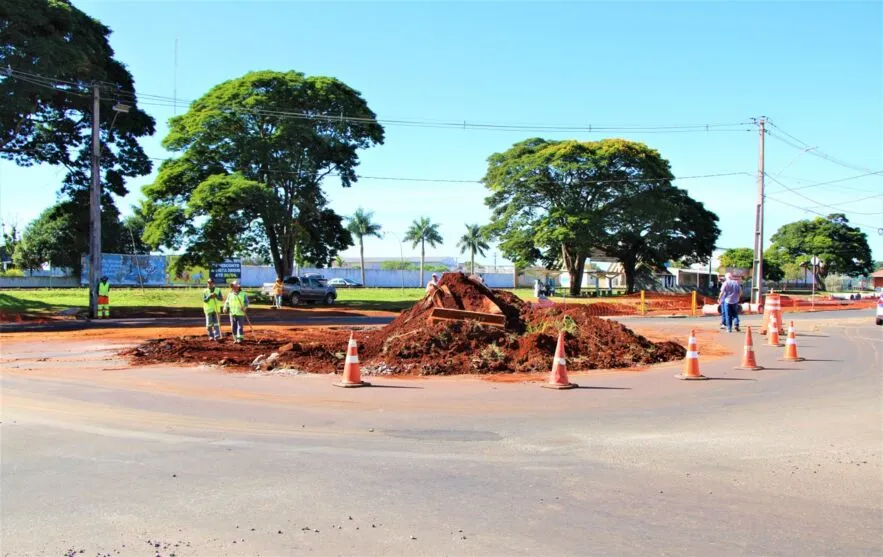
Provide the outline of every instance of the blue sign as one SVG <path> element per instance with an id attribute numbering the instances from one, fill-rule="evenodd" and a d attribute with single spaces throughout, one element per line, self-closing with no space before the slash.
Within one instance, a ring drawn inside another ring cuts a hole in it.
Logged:
<path id="1" fill-rule="evenodd" d="M 108 254 L 102 254 L 101 272 L 99 276 L 107 276 L 111 285 L 150 286 L 164 286 L 166 282 L 166 256 Z M 87 284 L 89 273 L 89 263 L 88 258 L 84 258 L 83 272 L 81 276 L 81 284 Z"/>
<path id="2" fill-rule="evenodd" d="M 238 258 L 234 258 L 220 263 L 210 265 L 210 278 L 216 282 L 225 283 L 228 279 L 240 280 L 242 275 L 242 269 L 241 260 Z"/>

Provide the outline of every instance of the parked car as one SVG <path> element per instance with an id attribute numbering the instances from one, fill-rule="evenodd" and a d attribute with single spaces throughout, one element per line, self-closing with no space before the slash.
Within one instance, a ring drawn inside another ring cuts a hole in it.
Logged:
<path id="1" fill-rule="evenodd" d="M 346 278 L 333 278 L 328 280 L 328 284 L 337 288 L 356 288 L 363 287 L 362 283 Z"/>
<path id="2" fill-rule="evenodd" d="M 308 301 L 321 302 L 331 306 L 335 301 L 337 296 L 335 287 L 329 284 L 323 277 L 316 275 L 299 277 L 290 276 L 283 279 L 283 300 L 293 306 Z M 274 283 L 263 283 L 262 292 L 269 296 L 273 296 Z"/>

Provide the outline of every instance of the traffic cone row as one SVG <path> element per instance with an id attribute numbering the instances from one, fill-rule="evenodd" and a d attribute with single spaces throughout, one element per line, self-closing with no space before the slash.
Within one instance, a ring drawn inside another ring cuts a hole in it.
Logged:
<path id="1" fill-rule="evenodd" d="M 541 387 L 555 389 L 573 389 L 579 385 L 569 382 L 564 345 L 564 331 L 559 333 L 549 380 Z M 351 333 L 348 345 L 344 369 L 341 380 L 333 385 L 340 387 L 357 387 L 370 386 L 370 384 L 361 380 L 357 343 Z M 691 330 L 684 362 L 684 371 L 674 377 L 684 380 L 704 380 L 709 378 L 701 374 L 699 366 L 699 354 L 695 330 Z M 757 364 L 753 343 L 751 327 L 747 327 L 743 355 L 740 365 L 734 369 L 753 370 L 765 369 Z M 798 356 L 797 349 L 796 330 L 791 320 L 785 345 L 785 353 L 782 361 L 798 362 L 806 360 Z M 771 315 L 769 331 L 770 346 L 779 345 L 778 328 L 775 317 Z"/>

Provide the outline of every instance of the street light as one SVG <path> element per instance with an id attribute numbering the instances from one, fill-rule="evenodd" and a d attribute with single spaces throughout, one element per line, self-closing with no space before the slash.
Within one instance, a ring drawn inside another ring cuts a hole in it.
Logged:
<path id="1" fill-rule="evenodd" d="M 388 234 L 392 235 L 396 239 L 399 244 L 400 248 L 400 270 L 401 284 L 401 288 L 404 289 L 404 266 L 403 253 L 402 242 L 396 234 L 392 232 L 388 231 L 384 233 L 384 236 Z"/>

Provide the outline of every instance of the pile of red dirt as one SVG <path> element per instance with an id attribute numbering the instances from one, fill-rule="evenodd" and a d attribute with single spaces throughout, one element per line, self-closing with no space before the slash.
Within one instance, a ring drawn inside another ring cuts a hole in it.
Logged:
<path id="1" fill-rule="evenodd" d="M 438 284 L 444 294 L 424 298 L 383 328 L 355 331 L 363 374 L 448 375 L 470 373 L 502 373 L 546 371 L 550 369 L 559 330 L 564 330 L 567 355 L 572 370 L 620 368 L 676 360 L 685 357 L 685 348 L 672 342 L 654 343 L 618 323 L 597 318 L 595 304 L 582 304 L 544 308 L 531 307 L 510 292 L 490 289 L 469 279 L 461 273 L 445 273 Z M 136 363 L 177 362 L 212 363 L 239 369 L 254 367 L 261 369 L 281 368 L 312 372 L 342 372 L 347 340 L 352 330 L 324 328 L 281 333 L 257 332 L 238 345 L 226 339 L 218 344 L 200 336 L 152 340 L 126 352 Z M 470 320 L 429 321 L 433 307 L 499 314 L 505 316 L 505 327 L 497 327 Z M 252 364 L 258 356 L 266 357 L 278 353 L 271 363 Z"/>

